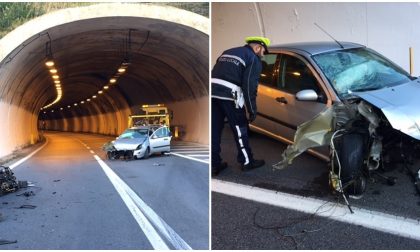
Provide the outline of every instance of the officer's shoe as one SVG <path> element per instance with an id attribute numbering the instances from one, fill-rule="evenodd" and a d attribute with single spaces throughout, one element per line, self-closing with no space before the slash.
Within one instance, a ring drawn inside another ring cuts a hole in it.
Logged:
<path id="1" fill-rule="evenodd" d="M 226 169 L 228 165 L 227 162 L 221 162 L 223 163 L 218 164 L 220 165 L 212 166 L 212 177 L 217 176 L 222 170 Z"/>
<path id="2" fill-rule="evenodd" d="M 265 162 L 264 160 L 254 160 L 252 161 L 246 165 L 242 165 L 242 171 L 248 171 L 262 166 L 266 163 Z"/>

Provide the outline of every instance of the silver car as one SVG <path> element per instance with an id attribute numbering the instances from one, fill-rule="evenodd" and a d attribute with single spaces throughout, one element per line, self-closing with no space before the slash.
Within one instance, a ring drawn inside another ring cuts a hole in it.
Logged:
<path id="1" fill-rule="evenodd" d="M 359 196 L 363 193 L 366 187 L 366 179 L 376 175 L 391 184 L 396 183 L 394 178 L 384 176 L 380 171 L 392 169 L 398 162 L 409 168 L 415 180 L 419 181 L 418 168 L 410 167 L 411 161 L 418 156 L 420 133 L 420 99 L 416 98 L 420 91 L 420 81 L 380 54 L 362 45 L 345 42 L 315 42 L 311 43 L 297 43 L 270 47 L 270 53 L 263 58 L 263 68 L 260 78 L 257 101 L 258 115 L 251 129 L 275 138 L 290 144 L 283 153 L 280 162 L 272 167 L 282 169 L 291 163 L 294 158 L 306 150 L 325 160 L 331 161 L 330 184 L 335 190 Z"/>
<path id="2" fill-rule="evenodd" d="M 148 158 L 152 154 L 170 152 L 170 144 L 172 136 L 168 127 L 159 125 L 150 125 L 146 126 L 141 126 L 129 128 L 113 141 L 106 146 L 107 156 L 110 159 L 119 159 L 121 156 L 127 159 L 136 158 Z"/>

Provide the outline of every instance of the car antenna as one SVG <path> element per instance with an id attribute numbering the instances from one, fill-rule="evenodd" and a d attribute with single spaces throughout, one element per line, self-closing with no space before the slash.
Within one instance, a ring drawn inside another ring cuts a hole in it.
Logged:
<path id="1" fill-rule="evenodd" d="M 343 45 L 339 42 L 327 32 L 320 26 L 315 22 L 314 21 L 314 25 L 315 25 L 320 29 L 331 38 L 343 49 L 344 49 Z"/>

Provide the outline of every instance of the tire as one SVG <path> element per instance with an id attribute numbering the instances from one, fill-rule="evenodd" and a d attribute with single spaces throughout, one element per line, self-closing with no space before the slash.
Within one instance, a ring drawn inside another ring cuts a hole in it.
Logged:
<path id="1" fill-rule="evenodd" d="M 143 159 L 145 159 L 149 158 L 150 154 L 150 147 L 147 147 L 146 151 L 144 155 Z"/>
<path id="2" fill-rule="evenodd" d="M 346 193 L 356 196 L 362 195 L 366 188 L 366 178 L 363 174 L 364 163 L 364 159 L 366 147 L 363 135 L 362 134 L 351 134 L 347 134 L 342 136 L 341 143 L 338 154 L 340 159 L 341 167 L 341 180 Z"/>

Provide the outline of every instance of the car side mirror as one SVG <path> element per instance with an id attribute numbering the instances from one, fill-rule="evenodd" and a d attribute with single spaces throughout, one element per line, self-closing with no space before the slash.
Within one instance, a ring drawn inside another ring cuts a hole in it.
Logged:
<path id="1" fill-rule="evenodd" d="M 310 89 L 304 89 L 306 90 L 302 90 L 297 93 L 296 94 L 296 99 L 300 101 L 317 101 L 319 97 L 318 96 L 318 95 L 314 90 Z"/>
<path id="2" fill-rule="evenodd" d="M 152 138 L 153 139 L 157 139 L 157 136 L 156 135 L 152 135 L 151 139 Z"/>

